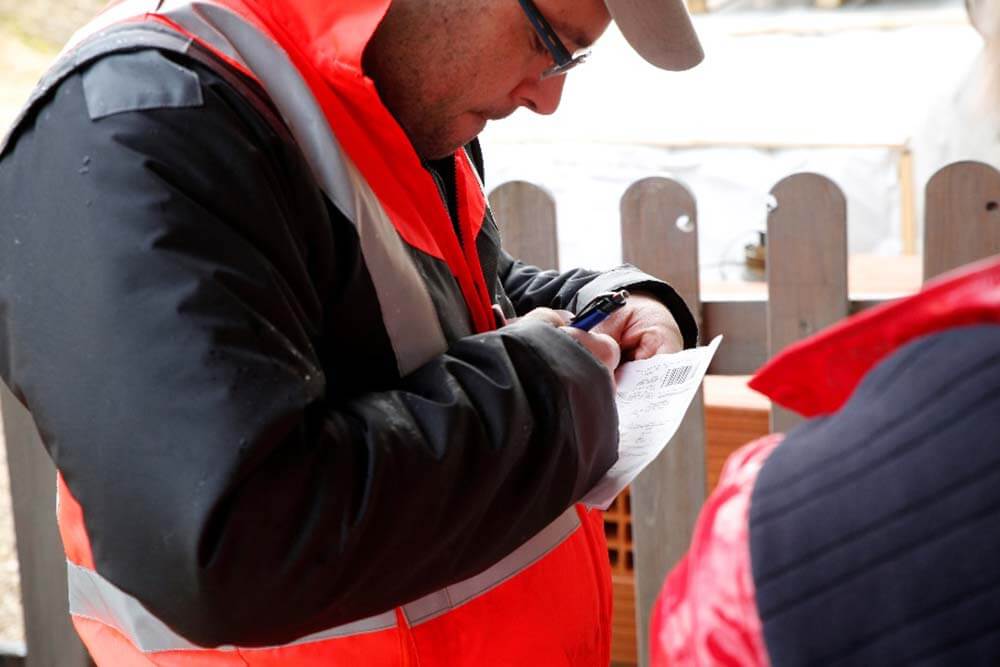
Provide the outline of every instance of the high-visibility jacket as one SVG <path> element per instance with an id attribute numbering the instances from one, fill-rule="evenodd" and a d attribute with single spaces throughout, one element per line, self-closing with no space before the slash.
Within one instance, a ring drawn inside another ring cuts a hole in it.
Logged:
<path id="1" fill-rule="evenodd" d="M 574 308 L 607 288 L 640 287 L 662 296 L 693 343 L 693 320 L 670 287 L 628 266 L 608 272 L 541 273 L 504 255 L 474 167 L 475 145 L 452 156 L 453 183 L 442 185 L 417 157 L 360 68 L 360 55 L 389 1 L 348 3 L 127 0 L 114 4 L 76 37 L 38 89 L 0 154 L 0 195 L 5 201 L 5 228 L 18 242 L 0 247 L 0 372 L 33 413 L 59 472 L 59 523 L 66 550 L 72 622 L 100 665 L 606 665 L 609 659 L 610 583 L 601 514 L 574 505 L 614 459 L 617 428 L 610 384 L 603 368 L 572 340 L 553 328 L 523 323 L 494 332 L 493 303 L 511 316 L 541 305 Z M 84 131 L 61 134 L 52 115 L 83 95 L 90 120 Z M 146 85 L 148 71 L 167 75 L 171 86 Z M 40 197 L 38 179 L 63 178 Z M 453 188 L 454 221 L 440 193 Z M 135 85 L 126 92 L 106 85 L 107 80 Z M 68 160 L 42 161 L 65 150 Z M 199 132 L 204 147 L 185 141 Z"/>
<path id="2" fill-rule="evenodd" d="M 859 314 L 785 350 L 760 371 L 750 385 L 778 402 L 813 419 L 787 435 L 774 434 L 743 447 L 728 459 L 718 485 L 700 513 L 689 551 L 664 582 L 651 622 L 651 653 L 655 666 L 740 665 L 995 664 L 1000 654 L 995 608 L 1000 542 L 996 529 L 1000 500 L 1000 258 L 975 264 L 931 282 L 919 294 Z"/>

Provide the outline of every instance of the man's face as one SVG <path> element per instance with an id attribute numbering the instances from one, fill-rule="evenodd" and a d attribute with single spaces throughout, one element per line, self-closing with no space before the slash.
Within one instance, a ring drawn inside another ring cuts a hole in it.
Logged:
<path id="1" fill-rule="evenodd" d="M 541 79 L 541 74 L 554 63 L 516 0 L 396 0 L 369 46 L 364 66 L 376 83 L 382 99 L 399 122 L 422 158 L 431 159 L 447 156 L 479 134 L 489 120 L 503 119 L 522 105 L 540 114 L 552 114 L 559 105 L 566 76 Z M 535 0 L 538 9 L 555 30 L 570 53 L 590 45 L 605 31 L 611 19 L 602 0 Z"/>

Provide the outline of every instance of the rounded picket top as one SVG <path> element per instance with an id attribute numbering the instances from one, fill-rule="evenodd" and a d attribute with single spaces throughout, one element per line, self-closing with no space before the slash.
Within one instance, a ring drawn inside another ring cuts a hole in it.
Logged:
<path id="1" fill-rule="evenodd" d="M 670 445 L 633 483 L 631 489 L 633 544 L 635 559 L 635 601 L 640 665 L 648 663 L 649 631 L 651 612 L 662 585 L 663 577 L 681 557 L 689 545 L 698 509 L 705 499 L 705 433 L 703 400 L 700 391 Z M 669 282 L 685 301 L 701 327 L 701 314 L 698 273 L 697 212 L 695 197 L 685 185 L 672 179 L 652 176 L 632 184 L 623 195 L 621 202 L 621 228 L 624 259 L 650 274 Z"/>
<path id="2" fill-rule="evenodd" d="M 633 183 L 626 191 L 621 200 L 621 229 L 624 260 L 671 284 L 685 300 L 694 313 L 700 313 L 700 300 L 698 274 L 697 204 L 693 194 L 686 185 L 678 181 L 662 177 L 649 177 Z"/>
<path id="3" fill-rule="evenodd" d="M 846 284 L 847 258 L 847 217 L 846 198 L 838 185 L 826 176 L 813 173 L 798 173 L 782 179 L 772 189 L 767 221 L 768 275 L 769 283 L 776 279 L 780 282 L 788 278 L 814 276 L 820 280 L 820 284 Z"/>
<path id="4" fill-rule="evenodd" d="M 783 207 L 795 207 L 796 212 L 803 212 L 810 207 L 822 211 L 830 211 L 829 219 L 842 219 L 846 226 L 846 198 L 838 184 L 828 177 L 817 173 L 804 172 L 791 175 L 781 180 L 772 187 L 768 201 L 768 214 L 775 214 Z"/>
<path id="5" fill-rule="evenodd" d="M 769 295 L 767 309 L 768 349 L 771 357 L 787 346 L 812 334 L 847 316 L 849 308 L 846 198 L 838 185 L 827 177 L 812 173 L 799 173 L 781 180 L 771 191 L 773 197 L 767 221 L 767 274 Z M 772 413 L 772 430 L 784 432 L 800 420 L 797 416 L 776 406 Z"/>
<path id="6" fill-rule="evenodd" d="M 994 167 L 980 162 L 964 161 L 951 164 L 941 169 L 932 176 L 926 187 L 924 243 L 924 281 L 969 263 L 1000 253 L 1000 173 Z"/>
<path id="7" fill-rule="evenodd" d="M 511 181 L 502 184 L 489 193 L 489 202 L 502 236 L 504 249 L 518 259 L 545 269 L 554 269 L 559 266 L 556 209 L 555 199 L 548 190 L 538 185 L 523 181 Z"/>

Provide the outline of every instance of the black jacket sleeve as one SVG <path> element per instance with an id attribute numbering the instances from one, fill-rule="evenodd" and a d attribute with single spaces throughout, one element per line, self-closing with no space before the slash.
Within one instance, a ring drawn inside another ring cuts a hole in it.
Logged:
<path id="1" fill-rule="evenodd" d="M 393 386 L 359 389 L 365 378 L 337 376 L 327 358 L 359 352 L 323 345 L 325 331 L 362 326 L 363 314 L 326 322 L 331 306 L 350 298 L 363 269 L 352 227 L 301 218 L 318 209 L 320 196 L 265 123 L 210 71 L 196 67 L 202 82 L 202 104 L 88 117 L 80 76 L 71 76 L 22 131 L 0 167 L 0 372 L 33 413 L 47 448 L 81 504 L 98 571 L 190 640 L 203 645 L 270 645 L 384 611 L 482 571 L 523 543 L 579 499 L 615 461 L 618 425 L 609 376 L 584 349 L 556 329 L 531 323 L 465 339 Z"/>
<path id="2" fill-rule="evenodd" d="M 501 253 L 499 272 L 505 291 L 512 302 L 517 313 L 521 315 L 537 307 L 546 307 L 577 312 L 599 293 L 623 288 L 650 293 L 664 303 L 674 317 L 681 331 L 686 349 L 697 344 L 698 332 L 696 322 L 688 307 L 676 291 L 664 282 L 653 277 L 630 265 L 624 265 L 610 271 L 600 272 L 578 269 L 562 273 L 552 270 L 547 271 L 514 259 L 508 253 Z"/>

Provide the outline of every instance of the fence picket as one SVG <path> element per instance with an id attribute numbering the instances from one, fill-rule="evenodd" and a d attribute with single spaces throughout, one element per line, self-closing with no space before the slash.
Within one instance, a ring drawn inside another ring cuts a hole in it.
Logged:
<path id="1" fill-rule="evenodd" d="M 636 613 L 639 665 L 649 665 L 649 623 L 652 608 L 667 573 L 679 560 L 690 544 L 695 519 L 706 494 L 703 397 L 700 389 L 679 430 L 668 447 L 631 485 L 632 522 L 635 558 Z M 648 178 L 633 184 L 626 192 L 621 203 L 623 252 L 624 260 L 673 285 L 695 314 L 700 314 L 696 203 L 690 191 L 678 182 L 662 178 Z"/>
<path id="2" fill-rule="evenodd" d="M 493 190 L 489 196 L 490 203 L 501 231 L 504 249 L 514 257 L 536 266 L 547 269 L 559 268 L 555 203 L 551 194 L 539 186 L 521 181 L 513 181 L 504 184 Z"/>
<path id="3" fill-rule="evenodd" d="M 991 166 L 977 162 L 966 161 L 952 164 L 940 169 L 930 180 L 926 188 L 924 262 L 924 281 L 955 268 L 1000 253 L 1000 173 Z"/>
<path id="4" fill-rule="evenodd" d="M 0 381 L 0 407 L 3 417 L 4 439 L 6 444 L 23 605 L 27 655 L 24 662 L 29 667 L 85 667 L 93 664 L 72 628 L 69 615 L 65 557 L 57 530 L 55 514 L 55 468 L 45 451 L 33 419 L 4 384 Z"/>
<path id="5" fill-rule="evenodd" d="M 817 174 L 798 174 L 779 181 L 771 191 L 778 204 L 768 217 L 768 299 L 766 309 L 766 350 L 762 339 L 764 307 L 759 301 L 719 301 L 704 305 L 700 302 L 696 202 L 686 186 L 666 178 L 648 178 L 631 185 L 621 201 L 623 255 L 626 260 L 672 284 L 696 314 L 703 332 L 731 334 L 729 348 L 717 359 L 715 372 L 747 372 L 783 348 L 848 315 L 846 201 L 838 185 Z M 81 667 L 93 665 L 72 630 L 66 607 L 65 561 L 55 524 L 54 472 L 30 415 L 0 382 L 0 408 L 7 447 L 25 621 L 27 657 L 0 655 L 0 663 L 33 667 Z M 669 448 L 631 485 L 639 665 L 648 665 L 649 614 L 666 574 L 688 548 L 694 523 L 706 493 L 704 406 L 701 391 Z M 990 165 L 964 161 L 942 168 L 927 184 L 923 276 L 928 279 L 969 262 L 1000 253 L 1000 173 Z M 527 182 L 510 182 L 496 188 L 489 197 L 503 235 L 505 250 L 524 261 L 548 268 L 559 267 L 555 201 L 545 189 Z M 772 412 L 772 430 L 787 430 L 800 421 L 798 416 L 776 407 Z M 873 304 L 857 302 L 858 309 Z"/>
<path id="6" fill-rule="evenodd" d="M 828 178 L 817 174 L 797 174 L 781 180 L 771 191 L 778 205 L 769 213 L 767 225 L 768 238 L 767 255 L 768 303 L 767 310 L 769 355 L 772 356 L 787 346 L 828 326 L 848 315 L 846 199 L 838 186 Z M 801 421 L 799 415 L 774 405 L 771 418 L 772 431 L 786 431 Z"/>

